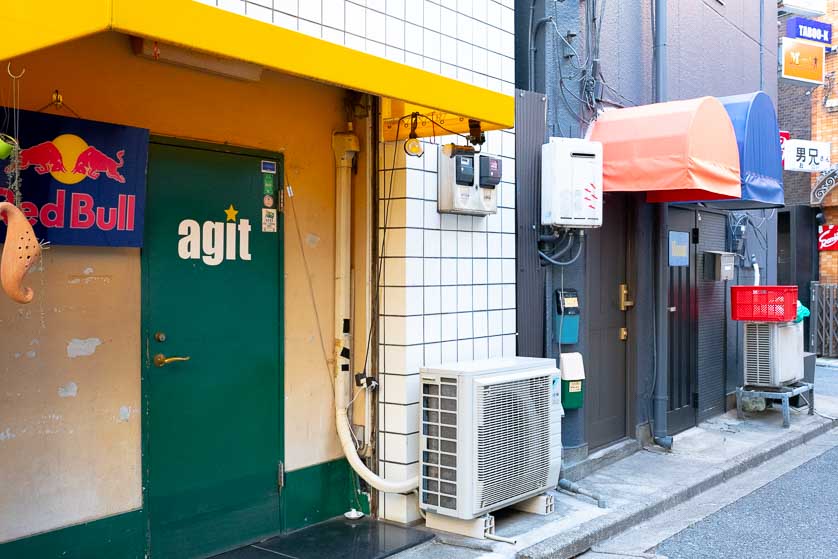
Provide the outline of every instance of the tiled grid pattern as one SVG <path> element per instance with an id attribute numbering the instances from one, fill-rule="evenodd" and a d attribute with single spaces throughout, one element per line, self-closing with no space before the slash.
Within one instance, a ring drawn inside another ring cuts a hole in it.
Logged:
<path id="1" fill-rule="evenodd" d="M 514 94 L 514 0 L 196 0 L 230 11 L 405 64 L 510 95 Z"/>
<path id="2" fill-rule="evenodd" d="M 380 472 L 389 479 L 402 479 L 418 473 L 419 443 L 419 368 L 426 364 L 515 355 L 515 236 L 514 133 L 510 131 L 488 131 L 484 153 L 502 156 L 502 183 L 498 186 L 498 213 L 484 218 L 437 213 L 438 143 L 426 142 L 423 158 L 405 157 L 400 141 L 395 147 L 395 166 L 393 144 L 382 145 L 380 167 L 379 244 L 382 236 L 386 208 L 389 202 L 381 284 L 379 425 L 378 448 Z M 410 522 L 418 516 L 415 497 L 389 494 L 382 498 L 381 515 L 393 521 Z M 438 139 L 441 144 L 453 142 L 455 137 Z"/>
<path id="3" fill-rule="evenodd" d="M 498 214 L 481 218 L 437 214 L 437 144 L 428 142 L 422 159 L 406 157 L 399 141 L 393 164 L 394 144 L 382 145 L 379 222 L 383 224 L 385 203 L 389 199 L 384 271 L 381 280 L 381 378 L 378 445 L 381 474 L 390 479 L 402 479 L 418 473 L 418 369 L 424 364 L 515 354 L 515 249 L 514 134 L 510 131 L 489 131 L 484 152 L 503 156 L 503 180 L 498 193 Z M 514 0 L 196 0 L 211 5 L 481 87 L 511 95 L 514 91 Z M 415 497 L 389 494 L 381 498 L 381 516 L 396 521 L 409 522 L 419 517 Z M 451 142 L 454 138 L 442 138 L 439 143 Z M 393 191 L 387 189 L 393 176 Z"/>

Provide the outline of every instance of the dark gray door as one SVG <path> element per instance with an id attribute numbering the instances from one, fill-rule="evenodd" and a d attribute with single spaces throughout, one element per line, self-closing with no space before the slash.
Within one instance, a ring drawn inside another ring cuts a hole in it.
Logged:
<path id="1" fill-rule="evenodd" d="M 591 450 L 602 447 L 626 437 L 626 386 L 626 341 L 621 334 L 626 325 L 626 313 L 620 309 L 620 285 L 626 283 L 627 223 L 627 206 L 625 196 L 618 194 L 605 194 L 603 228 L 591 230 L 588 239 L 587 268 L 589 301 L 586 306 L 590 349 L 586 366 L 585 420 L 588 445 Z"/>
<path id="2" fill-rule="evenodd" d="M 668 216 L 669 263 L 668 332 L 668 360 L 669 364 L 668 381 L 669 394 L 668 423 L 669 434 L 675 434 L 696 425 L 696 412 L 693 395 L 695 390 L 697 337 L 696 336 L 696 248 L 693 242 L 693 230 L 695 226 L 695 212 L 671 207 Z"/>

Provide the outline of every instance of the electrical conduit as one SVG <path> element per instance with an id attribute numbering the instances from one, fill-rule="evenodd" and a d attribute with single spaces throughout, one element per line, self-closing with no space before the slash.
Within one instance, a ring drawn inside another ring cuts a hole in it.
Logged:
<path id="1" fill-rule="evenodd" d="M 414 477 L 401 481 L 387 481 L 370 470 L 361 459 L 354 444 L 348 414 L 351 367 L 349 348 L 351 226 L 351 182 L 352 162 L 360 150 L 358 137 L 349 128 L 349 132 L 338 132 L 333 135 L 332 145 L 336 161 L 335 263 L 334 363 L 335 417 L 338 437 L 344 453 L 352 469 L 373 488 L 386 493 L 408 493 L 418 488 L 418 478 Z"/>

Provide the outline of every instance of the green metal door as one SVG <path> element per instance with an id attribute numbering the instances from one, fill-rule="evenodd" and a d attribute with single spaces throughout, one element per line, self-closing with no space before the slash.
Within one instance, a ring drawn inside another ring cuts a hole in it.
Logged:
<path id="1" fill-rule="evenodd" d="M 144 457 L 145 503 L 151 558 L 205 557 L 281 530 L 278 470 L 282 454 L 281 425 L 281 227 L 263 227 L 264 194 L 282 177 L 281 155 L 270 157 L 218 151 L 209 146 L 154 143 L 150 146 L 143 266 L 144 374 Z M 264 160 L 276 162 L 276 175 L 264 177 L 261 166 Z"/>

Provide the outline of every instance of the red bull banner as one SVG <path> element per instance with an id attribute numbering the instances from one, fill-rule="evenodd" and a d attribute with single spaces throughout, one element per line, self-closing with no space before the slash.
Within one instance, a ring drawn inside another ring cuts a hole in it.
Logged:
<path id="1" fill-rule="evenodd" d="M 21 196 L 18 200 L 9 185 L 13 168 L 10 160 L 0 161 L 6 171 L 0 174 L 0 201 L 8 201 L 18 205 L 32 225 L 38 237 L 55 245 L 72 245 L 142 247 L 143 234 L 149 131 L 144 129 L 32 112 L 21 111 L 19 124 Z M 0 221 L 0 242 L 5 242 L 6 226 Z M 4 132 L 11 135 L 12 130 L 7 126 Z"/>

